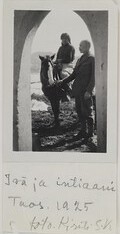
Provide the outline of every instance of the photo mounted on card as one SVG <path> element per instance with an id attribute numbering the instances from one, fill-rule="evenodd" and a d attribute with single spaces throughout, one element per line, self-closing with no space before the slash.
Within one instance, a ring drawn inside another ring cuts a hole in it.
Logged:
<path id="1" fill-rule="evenodd" d="M 4 10 L 4 111 L 3 115 L 4 123 L 3 127 L 4 137 L 3 141 L 4 145 L 4 161 L 34 161 L 79 162 L 115 162 L 117 153 L 117 7 L 112 1 L 104 3 L 77 1 L 69 1 L 69 8 L 67 3 L 63 2 L 47 1 L 9 1 L 6 0 Z"/>
<path id="2" fill-rule="evenodd" d="M 117 118 L 117 102 L 118 38 L 118 6 L 111 0 L 102 1 L 90 0 L 83 1 L 29 0 L 4 0 L 3 19 L 3 123 L 3 177 L 2 206 L 2 233 L 6 233 L 73 234 L 117 234 L 117 199 L 116 184 L 117 178 L 116 174 L 117 156 L 117 131 L 118 127 Z"/>

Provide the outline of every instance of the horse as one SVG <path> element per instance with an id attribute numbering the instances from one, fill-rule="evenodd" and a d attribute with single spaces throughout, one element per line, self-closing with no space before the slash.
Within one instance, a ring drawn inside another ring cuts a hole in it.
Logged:
<path id="1" fill-rule="evenodd" d="M 57 75 L 54 75 L 54 65 L 53 60 L 55 55 L 51 56 L 47 56 L 43 57 L 44 56 L 39 56 L 39 58 L 41 61 L 40 78 L 40 79 L 42 86 L 42 90 L 44 94 L 49 100 L 51 104 L 52 109 L 54 116 L 54 122 L 57 127 L 59 124 L 59 120 L 60 104 L 60 100 L 61 100 L 63 96 L 65 91 L 64 90 L 62 87 L 58 87 L 56 84 L 58 79 L 59 79 Z"/>

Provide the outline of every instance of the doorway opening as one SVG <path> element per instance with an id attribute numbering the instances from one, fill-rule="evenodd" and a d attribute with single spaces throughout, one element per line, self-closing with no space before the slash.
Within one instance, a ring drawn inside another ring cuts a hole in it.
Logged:
<path id="1" fill-rule="evenodd" d="M 31 111 L 32 115 L 32 131 L 33 151 L 68 151 L 91 152 L 96 152 L 97 148 L 97 136 L 95 135 L 92 143 L 88 145 L 86 142 L 80 142 L 80 140 L 74 140 L 74 138 L 80 129 L 80 125 L 77 118 L 77 114 L 75 108 L 75 102 L 73 97 L 67 102 L 60 102 L 60 128 L 55 128 L 52 124 L 54 118 L 50 103 L 47 97 L 43 93 L 41 88 L 40 75 L 41 61 L 40 63 L 39 55 L 43 56 L 57 54 L 58 49 L 61 44 L 60 37 L 62 33 L 69 33 L 71 40 L 71 42 L 75 49 L 75 54 L 74 67 L 76 62 L 81 55 L 79 49 L 79 45 L 80 41 L 85 40 L 90 41 L 91 45 L 91 52 L 94 56 L 94 47 L 92 39 L 89 31 L 85 23 L 81 17 L 77 15 L 74 11 L 68 11 L 66 15 L 66 11 L 51 11 L 45 18 L 37 30 L 32 43 L 31 52 L 31 97 L 32 107 Z"/>

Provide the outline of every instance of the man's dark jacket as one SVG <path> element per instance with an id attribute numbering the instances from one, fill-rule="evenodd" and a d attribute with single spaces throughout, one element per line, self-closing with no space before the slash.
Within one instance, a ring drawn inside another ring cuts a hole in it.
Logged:
<path id="1" fill-rule="evenodd" d="M 70 82 L 70 81 L 74 80 L 73 87 L 72 85 L 72 90 L 74 97 L 80 96 L 83 95 L 87 91 L 92 94 L 93 89 L 95 85 L 95 60 L 93 56 L 88 53 L 85 54 L 80 57 L 77 62 L 73 72 L 70 76 L 65 79 L 64 78 L 63 84 L 66 83 Z"/>

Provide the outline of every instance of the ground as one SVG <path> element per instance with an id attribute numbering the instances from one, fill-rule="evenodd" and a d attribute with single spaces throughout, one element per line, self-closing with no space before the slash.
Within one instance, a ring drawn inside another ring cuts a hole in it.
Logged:
<path id="1" fill-rule="evenodd" d="M 77 119 L 77 115 L 75 109 L 74 99 L 72 99 L 68 102 L 62 102 L 60 105 L 60 125 L 59 127 L 55 127 L 52 123 L 54 119 L 51 107 L 48 99 L 41 93 L 40 94 L 36 93 L 32 93 L 31 97 L 32 103 L 32 125 L 33 147 L 33 151 L 46 151 L 63 152 L 67 151 L 76 152 L 74 151 L 81 152 L 96 152 L 97 150 L 97 137 L 94 133 L 94 137 L 88 140 L 82 139 L 77 139 L 76 135 L 80 130 L 80 124 Z"/>

